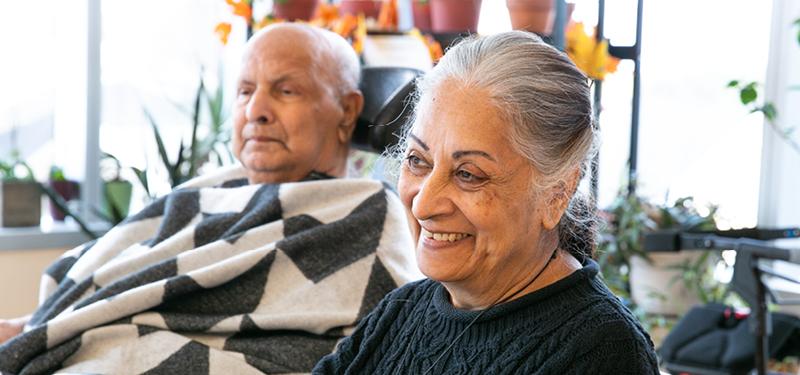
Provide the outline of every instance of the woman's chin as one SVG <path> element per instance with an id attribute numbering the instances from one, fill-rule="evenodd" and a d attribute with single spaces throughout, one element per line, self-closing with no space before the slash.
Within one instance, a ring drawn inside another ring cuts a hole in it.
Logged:
<path id="1" fill-rule="evenodd" d="M 463 270 L 462 262 L 467 259 L 461 256 L 460 259 L 446 258 L 439 256 L 441 254 L 431 254 L 427 251 L 423 249 L 418 249 L 417 256 L 418 265 L 421 272 L 430 279 L 442 282 L 451 282 L 461 279 L 460 274 Z"/>

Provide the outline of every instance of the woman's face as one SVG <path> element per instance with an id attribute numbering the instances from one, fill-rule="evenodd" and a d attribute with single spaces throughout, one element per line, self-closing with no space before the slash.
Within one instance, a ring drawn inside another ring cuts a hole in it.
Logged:
<path id="1" fill-rule="evenodd" d="M 507 136 L 507 123 L 489 101 L 485 91 L 473 88 L 465 88 L 459 83 L 447 81 L 425 99 L 411 131 L 398 185 L 401 199 L 410 212 L 413 230 L 418 238 L 416 253 L 420 269 L 429 278 L 444 282 L 459 283 L 466 287 L 481 288 L 502 288 L 531 273 L 553 249 L 538 249 L 543 229 L 553 229 L 557 222 L 546 205 L 546 194 L 535 192 L 531 187 L 537 176 L 527 160 L 513 150 Z"/>

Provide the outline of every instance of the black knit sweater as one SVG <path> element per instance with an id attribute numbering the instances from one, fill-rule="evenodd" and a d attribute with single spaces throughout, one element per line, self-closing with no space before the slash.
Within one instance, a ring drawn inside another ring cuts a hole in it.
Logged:
<path id="1" fill-rule="evenodd" d="M 353 334 L 341 342 L 336 353 L 324 357 L 313 370 L 315 374 L 648 374 L 658 374 L 656 358 L 650 338 L 632 315 L 605 286 L 597 275 L 599 266 L 590 260 L 579 270 L 557 282 L 518 299 L 490 308 L 470 327 L 464 331 L 480 312 L 459 310 L 450 303 L 448 291 L 439 283 L 431 280 L 414 282 L 398 289 L 386 296 L 375 310 L 361 321 Z"/>

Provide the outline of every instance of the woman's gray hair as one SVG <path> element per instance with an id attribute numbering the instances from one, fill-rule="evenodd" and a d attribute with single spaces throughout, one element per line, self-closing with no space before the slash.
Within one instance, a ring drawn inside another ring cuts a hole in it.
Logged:
<path id="1" fill-rule="evenodd" d="M 586 167 L 596 151 L 597 133 L 595 128 L 588 79 L 563 53 L 548 45 L 534 34 L 520 31 L 512 31 L 494 35 L 469 38 L 450 48 L 434 69 L 418 81 L 415 113 L 430 102 L 428 98 L 444 81 L 455 81 L 466 87 L 475 87 L 489 93 L 489 98 L 510 125 L 508 136 L 513 148 L 528 160 L 538 173 L 533 189 L 560 185 L 566 188 L 576 172 L 582 177 Z M 559 224 L 559 246 L 581 259 L 592 255 L 595 242 L 597 221 L 593 202 L 589 202 L 577 191 L 564 191 L 570 198 L 569 205 Z"/>

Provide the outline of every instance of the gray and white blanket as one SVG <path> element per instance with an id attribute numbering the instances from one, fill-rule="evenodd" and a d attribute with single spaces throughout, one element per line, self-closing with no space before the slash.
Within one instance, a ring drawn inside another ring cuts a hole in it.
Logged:
<path id="1" fill-rule="evenodd" d="M 402 206 L 395 194 L 378 181 L 362 179 L 330 179 L 278 184 L 248 185 L 239 168 L 195 180 L 150 205 L 97 240 L 70 251 L 52 265 L 43 276 L 41 302 L 23 334 L 0 346 L 0 372 L 17 374 L 62 373 L 180 373 L 203 374 L 308 373 L 319 358 L 333 351 L 337 342 L 393 288 L 420 277 L 413 256 L 413 247 Z"/>

